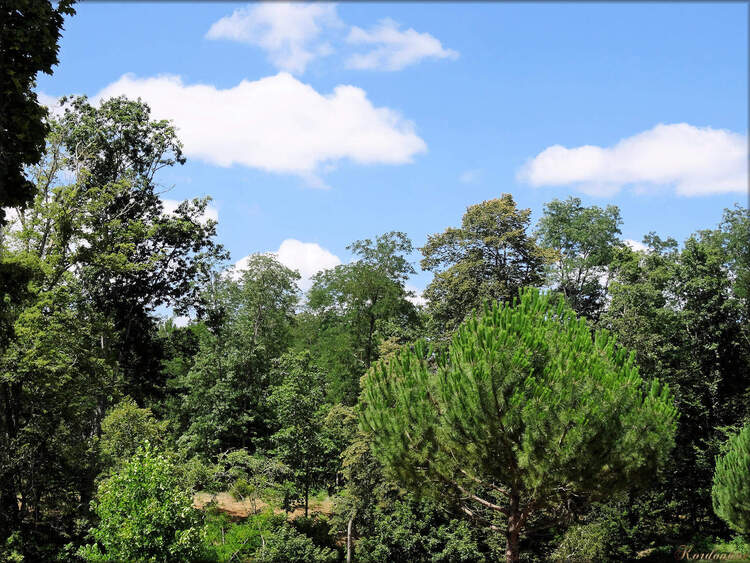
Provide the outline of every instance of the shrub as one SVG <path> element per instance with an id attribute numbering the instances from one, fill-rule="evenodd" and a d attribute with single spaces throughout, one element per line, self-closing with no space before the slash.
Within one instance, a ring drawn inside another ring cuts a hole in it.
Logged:
<path id="1" fill-rule="evenodd" d="M 90 535 L 96 540 L 95 544 L 84 546 L 78 553 L 85 559 L 91 561 L 183 561 L 200 559 L 201 545 L 201 531 L 198 511 L 192 507 L 192 494 L 180 486 L 176 477 L 177 469 L 169 457 L 147 444 L 137 450 L 134 456 L 119 470 L 100 484 L 92 507 L 99 519 L 98 526 L 90 530 Z"/>

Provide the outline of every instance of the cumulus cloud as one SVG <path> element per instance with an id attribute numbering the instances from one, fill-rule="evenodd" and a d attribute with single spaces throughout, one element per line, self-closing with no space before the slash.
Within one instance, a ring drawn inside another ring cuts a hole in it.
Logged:
<path id="1" fill-rule="evenodd" d="M 425 306 L 427 302 L 423 295 L 423 291 L 410 283 L 405 284 L 405 289 L 413 293 L 414 295 L 406 299 L 416 306 Z"/>
<path id="2" fill-rule="evenodd" d="M 420 33 L 411 28 L 406 30 L 399 30 L 398 24 L 390 19 L 384 19 L 368 31 L 356 26 L 352 27 L 347 38 L 347 43 L 354 44 L 373 45 L 373 49 L 365 53 L 352 54 L 347 61 L 347 67 L 355 69 L 396 71 L 416 63 L 426 58 L 441 59 L 455 59 L 459 56 L 456 51 L 444 48 L 439 40 L 428 33 Z"/>
<path id="3" fill-rule="evenodd" d="M 128 73 L 96 94 L 95 101 L 111 96 L 124 95 L 132 99 L 140 97 L 151 106 L 153 118 L 172 119 L 177 127 L 187 155 L 217 165 L 226 167 L 237 164 L 270 172 L 295 174 L 307 179 L 312 185 L 325 186 L 318 176 L 319 169 L 345 159 L 361 164 L 403 164 L 411 162 L 415 155 L 426 151 L 426 144 L 416 133 L 413 124 L 391 109 L 384 107 L 375 107 L 361 88 L 345 85 L 338 85 L 331 94 L 322 94 L 287 73 L 283 73 L 253 81 L 244 80 L 234 87 L 223 89 L 203 84 L 185 85 L 179 76 L 164 76 L 140 78 Z"/>
<path id="4" fill-rule="evenodd" d="M 218 209 L 213 206 L 208 205 L 199 220 L 204 223 L 210 220 L 218 222 Z M 164 213 L 169 214 L 173 214 L 181 202 L 180 200 L 166 199 L 162 198 Z"/>
<path id="5" fill-rule="evenodd" d="M 278 250 L 270 253 L 276 256 L 280 263 L 287 267 L 300 273 L 301 278 L 298 283 L 301 290 L 306 292 L 312 285 L 312 276 L 318 272 L 332 268 L 342 263 L 339 257 L 316 243 L 304 242 L 294 239 L 285 239 L 281 244 Z M 234 264 L 235 271 L 241 270 L 247 266 L 250 256 L 245 256 Z"/>
<path id="6" fill-rule="evenodd" d="M 266 51 L 271 63 L 281 70 L 299 74 L 304 73 L 308 64 L 316 58 L 329 55 L 335 51 L 330 42 L 345 38 L 343 32 L 348 26 L 338 17 L 335 4 L 319 3 L 263 2 L 241 8 L 213 23 L 206 34 L 206 38 L 214 40 L 229 40 L 256 46 Z M 385 18 L 368 30 L 355 26 L 349 27 L 346 43 L 350 45 L 367 45 L 372 48 L 367 52 L 351 54 L 346 61 L 348 68 L 368 70 L 399 70 L 427 58 L 438 59 L 454 59 L 458 57 L 457 51 L 444 48 L 439 40 L 428 33 L 421 33 L 411 29 L 401 30 L 395 21 Z"/>
<path id="7" fill-rule="evenodd" d="M 187 326 L 193 319 L 189 316 L 174 316 L 170 318 L 176 327 L 183 328 Z"/>
<path id="8" fill-rule="evenodd" d="M 271 62 L 280 69 L 296 73 L 303 73 L 307 65 L 314 59 L 331 53 L 332 49 L 327 43 L 318 43 L 318 39 L 324 28 L 339 27 L 344 24 L 337 17 L 335 4 L 319 3 L 260 2 L 252 6 L 237 9 L 229 16 L 224 17 L 212 24 L 206 35 L 208 39 L 224 39 L 236 41 L 260 47 L 266 51 Z"/>
<path id="9" fill-rule="evenodd" d="M 40 104 L 47 107 L 51 116 L 56 117 L 61 117 L 64 113 L 65 106 L 59 103 L 60 99 L 54 96 L 49 95 L 43 92 L 39 91 L 37 94 L 37 98 Z"/>
<path id="10" fill-rule="evenodd" d="M 632 250 L 637 252 L 638 251 L 645 252 L 649 250 L 648 246 L 640 242 L 636 241 L 632 239 L 625 239 L 623 242 Z"/>
<path id="11" fill-rule="evenodd" d="M 744 191 L 748 190 L 747 167 L 748 150 L 747 137 L 727 130 L 693 126 L 685 123 L 675 124 L 660 124 L 651 129 L 622 140 L 612 147 L 586 146 L 568 148 L 558 145 L 549 147 L 528 162 L 518 173 L 518 179 L 534 186 L 572 186 L 591 195 L 611 195 L 627 185 L 633 187 L 636 192 L 647 192 L 659 186 L 672 186 L 677 194 L 684 196 L 695 196 Z"/>

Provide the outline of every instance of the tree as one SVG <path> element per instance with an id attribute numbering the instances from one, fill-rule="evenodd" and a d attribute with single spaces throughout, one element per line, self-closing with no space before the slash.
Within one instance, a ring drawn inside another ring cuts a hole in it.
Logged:
<path id="1" fill-rule="evenodd" d="M 207 281 L 210 268 L 226 256 L 221 246 L 215 243 L 216 222 L 203 219 L 209 199 L 182 202 L 172 214 L 165 213 L 155 176 L 162 168 L 185 162 L 174 128 L 168 121 L 152 121 L 148 105 L 123 98 L 108 99 L 95 108 L 83 96 L 71 100 L 62 119 L 53 120 L 44 159 L 30 170 L 39 189 L 32 205 L 26 209 L 16 208 L 17 220 L 8 238 L 8 246 L 17 252 L 39 258 L 44 276 L 41 288 L 48 289 L 60 284 L 66 271 L 74 275 L 91 304 L 113 322 L 113 330 L 100 335 L 100 346 L 117 366 L 127 393 L 142 404 L 163 392 L 154 311 L 164 305 L 183 311 L 199 305 L 200 286 Z"/>
<path id="2" fill-rule="evenodd" d="M 301 345 L 312 350 L 321 366 L 329 375 L 331 400 L 353 405 L 359 391 L 359 379 L 377 357 L 378 349 L 381 341 L 391 336 L 400 337 L 418 324 L 415 307 L 408 299 L 412 295 L 405 287 L 405 282 L 414 271 L 406 257 L 413 251 L 412 243 L 404 233 L 390 232 L 376 238 L 357 241 L 347 247 L 358 258 L 354 261 L 316 274 L 308 296 L 308 309 L 312 316 L 302 328 Z"/>
<path id="3" fill-rule="evenodd" d="M 6 222 L 6 206 L 25 206 L 34 196 L 34 184 L 26 178 L 24 168 L 37 162 L 41 157 L 48 129 L 45 120 L 47 109 L 40 105 L 33 89 L 38 72 L 52 73 L 52 67 L 57 63 L 58 43 L 65 15 L 75 14 L 70 0 L 61 0 L 54 8 L 51 2 L 39 0 L 1 0 L 0 5 L 0 117 L 0 229 Z M 21 480 L 14 470 L 20 461 L 11 448 L 19 445 L 19 428 L 27 420 L 11 418 L 21 410 L 29 411 L 16 404 L 23 386 L 21 377 L 5 372 L 0 378 L 0 397 L 4 406 L 0 415 L 0 486 L 0 538 L 5 538 L 16 529 L 23 513 L 23 503 L 19 511 L 17 496 Z M 4 352 L 14 337 L 14 324 L 20 312 L 33 293 L 31 285 L 39 270 L 26 257 L 8 256 L 0 236 L 0 352 Z"/>
<path id="4" fill-rule="evenodd" d="M 110 467 L 127 461 L 145 441 L 158 447 L 165 438 L 167 421 L 156 421 L 149 408 L 139 408 L 131 398 L 127 397 L 108 411 L 101 425 L 101 437 L 99 443 L 102 456 Z"/>
<path id="5" fill-rule="evenodd" d="M 139 449 L 129 462 L 119 471 L 100 484 L 93 509 L 99 518 L 99 524 L 89 531 L 97 543 L 86 545 L 78 553 L 88 561 L 180 561 L 195 560 L 201 551 L 201 534 L 198 511 L 192 507 L 192 494 L 179 486 L 176 476 L 176 468 L 171 460 L 148 444 Z"/>
<path id="6" fill-rule="evenodd" d="M 43 152 L 48 129 L 45 119 L 47 112 L 46 108 L 38 103 L 37 95 L 33 90 L 37 74 L 41 72 L 51 75 L 52 69 L 58 62 L 58 44 L 65 15 L 74 15 L 73 0 L 61 0 L 54 6 L 50 0 L 1 0 L 0 5 L 0 60 L 4 61 L 0 69 L 0 182 L 0 227 L 4 223 L 6 206 L 24 206 L 34 195 L 35 185 L 24 176 L 24 168 L 39 161 Z"/>
<path id="7" fill-rule="evenodd" d="M 325 392 L 323 375 L 312 363 L 308 354 L 288 355 L 280 360 L 278 369 L 281 381 L 272 391 L 269 401 L 274 407 L 280 428 L 272 437 L 278 457 L 295 472 L 295 479 L 304 496 L 305 518 L 308 514 L 309 494 L 311 487 L 320 484 L 325 467 L 325 446 L 323 438 L 323 421 L 327 408 L 324 402 Z"/>
<path id="8" fill-rule="evenodd" d="M 423 340 L 386 363 L 379 363 L 366 375 L 362 397 L 361 425 L 373 433 L 374 453 L 391 473 L 410 489 L 453 498 L 469 516 L 492 527 L 491 520 L 502 516 L 507 541 L 506 561 L 518 561 L 520 535 L 529 517 L 538 511 L 560 512 L 568 501 L 577 497 L 595 499 L 646 480 L 665 459 L 672 446 L 676 414 L 669 391 L 656 381 L 646 384 L 641 378 L 631 355 L 616 345 L 615 339 L 606 331 L 598 331 L 593 338 L 587 325 L 562 300 L 529 288 L 513 304 L 501 303 L 486 307 L 483 313 L 464 322 L 454 336 L 448 352 L 434 359 Z"/>
<path id="9" fill-rule="evenodd" d="M 643 239 L 649 250 L 642 252 L 622 251 L 614 263 L 609 305 L 601 320 L 601 325 L 612 330 L 623 345 L 636 352 L 636 361 L 642 369 L 670 385 L 681 415 L 677 428 L 675 448 L 661 480 L 650 492 L 652 505 L 672 507 L 660 517 L 664 523 L 677 529 L 674 540 L 697 533 L 717 534 L 723 527 L 712 509 L 711 491 L 715 460 L 726 438 L 723 429 L 740 425 L 750 416 L 748 391 L 750 383 L 750 325 L 748 321 L 747 259 L 750 219 L 746 209 L 725 210 L 724 219 L 717 229 L 699 231 L 687 238 L 681 251 L 673 238 L 664 240 L 652 233 Z M 633 505 L 634 518 L 648 518 L 652 512 Z M 643 528 L 657 529 L 654 523 L 645 522 Z"/>
<path id="10" fill-rule="evenodd" d="M 53 538 L 33 537 L 28 545 L 64 544 L 76 533 L 77 519 L 86 516 L 100 466 L 96 445 L 105 411 L 127 393 L 143 404 L 161 394 L 163 385 L 155 310 L 161 304 L 185 309 L 197 304 L 198 284 L 223 251 L 214 243 L 215 223 L 201 220 L 208 201 L 183 202 L 173 214 L 165 213 L 153 175 L 160 166 L 176 163 L 179 144 L 169 123 L 150 121 L 147 105 L 122 99 L 106 101 L 96 108 L 77 98 L 61 119 L 50 120 L 51 130 L 43 160 L 29 170 L 38 188 L 32 205 L 15 207 L 15 220 L 2 231 L 2 258 L 25 264 L 33 275 L 14 284 L 21 288 L 4 301 L 3 316 L 13 330 L 2 331 L 5 340 L 0 358 L 0 528 L 38 535 L 42 529 Z"/>
<path id="11" fill-rule="evenodd" d="M 99 470 L 95 443 L 99 423 L 92 406 L 108 400 L 110 391 L 101 383 L 110 380 L 112 369 L 98 346 L 96 335 L 107 328 L 107 322 L 86 302 L 74 280 L 34 297 L 19 313 L 14 325 L 15 337 L 0 356 L 0 502 L 0 533 L 5 537 L 13 530 L 28 534 L 29 556 L 37 560 L 51 557 L 34 551 L 48 546 L 80 515 L 79 498 L 85 499 L 89 483 Z"/>
<path id="12" fill-rule="evenodd" d="M 717 458 L 712 490 L 713 506 L 716 514 L 737 532 L 750 536 L 750 423 L 728 441 L 724 454 Z"/>
<path id="13" fill-rule="evenodd" d="M 466 521 L 451 516 L 436 502 L 423 499 L 417 500 L 410 495 L 403 499 L 393 502 L 391 506 L 379 506 L 374 508 L 373 528 L 372 533 L 360 539 L 356 546 L 356 562 L 371 563 L 389 561 L 418 561 L 472 563 L 482 563 L 488 560 L 485 546 L 481 545 L 478 530 L 472 529 Z"/>
<path id="14" fill-rule="evenodd" d="M 622 247 L 624 243 L 618 238 L 622 221 L 617 206 L 609 205 L 604 209 L 597 206 L 584 207 L 579 198 L 571 197 L 564 201 L 556 199 L 546 204 L 544 214 L 539 222 L 538 233 L 540 244 L 554 253 L 556 259 L 548 265 L 548 283 L 564 295 L 576 313 L 596 321 L 603 308 L 609 276 L 608 267 L 615 258 L 617 249 Z"/>
<path id="15" fill-rule="evenodd" d="M 182 429 L 181 443 L 189 452 L 212 456 L 227 449 L 247 448 L 253 451 L 259 446 L 265 446 L 273 428 L 273 416 L 268 400 L 271 386 L 273 361 L 286 351 L 290 343 L 295 308 L 298 302 L 297 273 L 285 267 L 274 257 L 257 254 L 250 257 L 245 267 L 235 279 L 230 276 L 216 277 L 206 289 L 204 298 L 217 321 L 213 330 L 205 331 L 200 338 L 200 348 L 186 377 L 177 383 L 181 388 L 182 402 L 173 418 L 185 421 L 188 426 Z"/>
<path id="16" fill-rule="evenodd" d="M 507 301 L 513 298 L 520 288 L 542 284 L 546 255 L 527 232 L 530 220 L 530 209 L 518 210 L 511 194 L 504 194 L 498 199 L 490 200 L 468 207 L 460 228 L 448 228 L 442 233 L 429 236 L 426 244 L 421 250 L 424 257 L 421 262 L 422 269 L 435 272 L 434 279 L 425 290 L 424 295 L 440 333 L 450 332 L 473 310 L 487 300 Z"/>

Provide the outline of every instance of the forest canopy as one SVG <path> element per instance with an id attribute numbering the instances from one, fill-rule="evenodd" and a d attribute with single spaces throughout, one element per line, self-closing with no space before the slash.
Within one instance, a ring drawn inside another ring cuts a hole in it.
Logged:
<path id="1" fill-rule="evenodd" d="M 73 13 L 70 2 L 18 2 L 19 11 L 2 2 L 0 221 L 0 559 L 11 561 L 432 561 L 664 560 L 681 544 L 750 552 L 750 302 L 750 213 L 739 205 L 725 210 L 719 225 L 707 225 L 682 241 L 650 231 L 637 249 L 622 238 L 623 213 L 616 205 L 586 205 L 580 198 L 552 199 L 539 209 L 521 208 L 511 192 L 455 210 L 461 224 L 427 235 L 421 248 L 402 230 L 374 233 L 347 246 L 352 260 L 316 272 L 304 291 L 300 273 L 271 253 L 254 253 L 235 268 L 217 236 L 217 221 L 208 217 L 209 196 L 165 206 L 161 176 L 187 162 L 178 130 L 171 120 L 155 119 L 147 102 L 125 98 L 67 97 L 60 113 L 50 114 L 37 102 L 33 81 L 38 72 L 52 72 L 64 15 Z M 418 267 L 434 275 L 419 299 L 408 282 Z"/>

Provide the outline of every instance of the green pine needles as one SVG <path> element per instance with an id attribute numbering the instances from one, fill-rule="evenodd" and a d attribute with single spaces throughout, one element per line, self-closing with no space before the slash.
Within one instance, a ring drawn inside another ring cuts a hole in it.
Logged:
<path id="1" fill-rule="evenodd" d="M 712 492 L 713 505 L 715 513 L 727 523 L 731 528 L 744 535 L 750 536 L 750 423 L 736 435 L 729 440 L 724 454 L 718 457 L 714 477 Z"/>
<path id="2" fill-rule="evenodd" d="M 593 332 L 558 296 L 529 288 L 510 304 L 496 304 L 464 322 L 454 336 L 447 353 L 436 355 L 423 340 L 374 366 L 363 380 L 361 426 L 373 434 L 373 451 L 389 472 L 408 488 L 423 493 L 451 497 L 476 522 L 506 532 L 506 561 L 518 561 L 520 534 L 530 517 L 557 519 L 570 501 L 601 498 L 646 481 L 665 460 L 674 444 L 677 411 L 667 387 L 641 379 L 632 354 L 618 346 L 608 331 Z"/>

